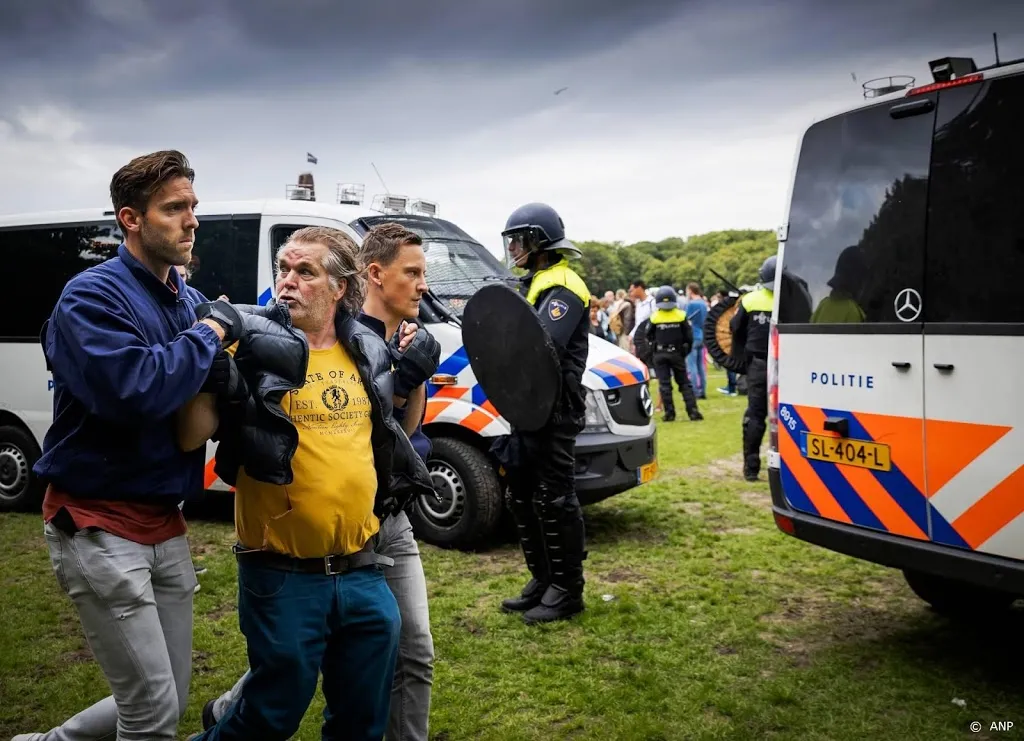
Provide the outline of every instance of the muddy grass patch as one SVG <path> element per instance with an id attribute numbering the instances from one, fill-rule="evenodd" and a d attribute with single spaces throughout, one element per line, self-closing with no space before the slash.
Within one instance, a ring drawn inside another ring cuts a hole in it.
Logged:
<path id="1" fill-rule="evenodd" d="M 893 599 L 891 595 L 881 590 L 878 594 L 846 601 L 831 598 L 825 595 L 810 593 L 800 597 L 783 597 L 780 601 L 780 610 L 758 617 L 758 621 L 769 628 L 758 634 L 760 639 L 774 648 L 775 652 L 786 657 L 793 666 L 808 666 L 814 654 L 832 646 L 881 640 L 895 634 L 904 617 L 907 607 L 902 599 Z"/>
<path id="2" fill-rule="evenodd" d="M 711 517 L 721 517 L 724 510 L 724 505 L 717 503 L 706 502 L 700 501 L 675 501 L 670 504 L 671 509 L 682 512 L 687 515 L 700 518 Z"/>
<path id="3" fill-rule="evenodd" d="M 737 497 L 744 503 L 761 510 L 771 510 L 772 504 L 770 496 L 768 492 L 761 492 L 743 491 Z"/>
<path id="4" fill-rule="evenodd" d="M 762 532 L 760 529 L 749 527 L 722 527 L 711 529 L 715 534 L 737 536 L 745 536 L 756 535 Z"/>
<path id="5" fill-rule="evenodd" d="M 605 582 L 616 584 L 620 583 L 635 584 L 642 582 L 647 581 L 648 577 L 628 567 L 617 567 L 608 572 L 602 573 L 594 573 L 594 577 L 598 580 Z"/>
<path id="6" fill-rule="evenodd" d="M 727 458 L 718 459 L 702 466 L 690 466 L 670 472 L 681 476 L 686 480 L 694 478 L 701 478 L 715 480 L 742 480 L 743 466 L 743 454 L 738 454 Z"/>

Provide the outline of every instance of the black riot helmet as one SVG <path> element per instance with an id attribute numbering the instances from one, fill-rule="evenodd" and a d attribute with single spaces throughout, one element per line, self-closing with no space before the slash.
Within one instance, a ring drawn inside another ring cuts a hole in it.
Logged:
<path id="1" fill-rule="evenodd" d="M 758 275 L 760 283 L 765 287 L 772 291 L 775 280 L 777 257 L 776 255 L 771 255 L 764 261 L 759 269 Z"/>
<path id="2" fill-rule="evenodd" d="M 576 259 L 582 256 L 580 250 L 571 242 L 565 238 L 564 222 L 554 209 L 544 203 L 529 203 L 518 208 L 509 216 L 502 234 L 504 242 L 507 264 L 511 267 L 521 267 L 527 263 L 533 255 L 543 252 L 553 252 L 565 257 Z"/>
<path id="3" fill-rule="evenodd" d="M 678 307 L 678 296 L 675 290 L 670 286 L 666 285 L 657 289 L 655 293 L 655 304 L 658 309 L 670 310 Z"/>

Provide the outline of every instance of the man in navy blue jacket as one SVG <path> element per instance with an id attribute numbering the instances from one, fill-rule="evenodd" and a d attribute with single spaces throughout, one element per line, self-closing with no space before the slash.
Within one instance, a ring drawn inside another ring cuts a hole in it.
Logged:
<path id="1" fill-rule="evenodd" d="M 177 444 L 176 415 L 202 391 L 218 393 L 225 382 L 229 359 L 223 348 L 237 339 L 241 320 L 227 303 L 210 304 L 172 268 L 189 263 L 198 222 L 195 216 L 194 172 L 181 152 L 161 151 L 136 158 L 113 175 L 109 192 L 124 241 L 115 257 L 75 276 L 66 285 L 40 337 L 54 382 L 54 417 L 34 472 L 48 485 L 43 504 L 44 532 L 55 577 L 76 606 L 87 641 L 113 693 L 48 733 L 17 735 L 16 741 L 92 739 L 175 739 L 178 720 L 186 709 L 191 671 L 193 594 L 196 582 L 179 503 L 203 490 L 204 449 L 183 454 Z"/>

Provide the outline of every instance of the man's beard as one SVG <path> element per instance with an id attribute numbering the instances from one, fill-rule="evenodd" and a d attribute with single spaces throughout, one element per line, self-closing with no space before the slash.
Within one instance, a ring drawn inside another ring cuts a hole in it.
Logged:
<path id="1" fill-rule="evenodd" d="M 191 251 L 183 255 L 177 248 L 177 242 L 173 242 L 160 235 L 158 231 L 149 228 L 144 217 L 140 224 L 140 241 L 144 252 L 163 263 L 171 265 L 187 265 L 191 258 Z"/>
<path id="2" fill-rule="evenodd" d="M 293 326 L 305 332 L 318 332 L 323 328 L 329 315 L 333 317 L 330 298 L 318 296 L 307 303 L 299 305 L 297 314 L 291 309 Z"/>

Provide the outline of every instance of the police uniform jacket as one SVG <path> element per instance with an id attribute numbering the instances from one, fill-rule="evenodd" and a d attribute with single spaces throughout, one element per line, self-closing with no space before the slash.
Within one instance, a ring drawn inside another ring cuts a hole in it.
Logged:
<path id="1" fill-rule="evenodd" d="M 647 339 L 651 346 L 651 352 L 655 354 L 679 354 L 685 357 L 693 346 L 693 336 L 691 327 L 685 313 L 677 307 L 666 310 L 662 309 L 655 309 L 652 313 L 649 323 L 645 330 Z"/>
<path id="2" fill-rule="evenodd" d="M 743 347 L 748 357 L 767 358 L 770 332 L 770 323 L 774 301 L 773 292 L 766 287 L 761 288 L 743 295 L 739 303 L 739 308 L 730 323 L 734 343 Z"/>
<path id="3" fill-rule="evenodd" d="M 585 415 L 585 389 L 582 384 L 582 376 L 585 371 L 589 352 L 589 308 L 590 292 L 582 278 L 570 268 L 567 260 L 563 258 L 553 265 L 529 274 L 522 279 L 519 291 L 537 311 L 539 318 L 556 345 L 561 368 L 562 390 L 558 408 L 579 416 Z"/>

